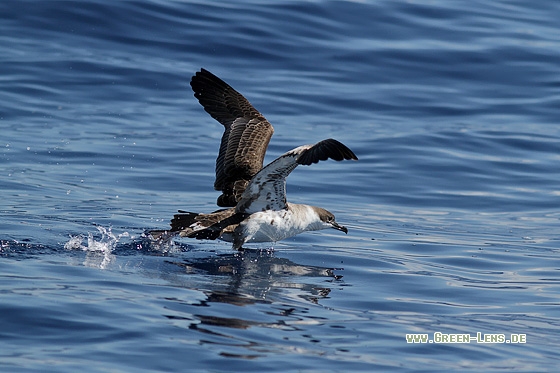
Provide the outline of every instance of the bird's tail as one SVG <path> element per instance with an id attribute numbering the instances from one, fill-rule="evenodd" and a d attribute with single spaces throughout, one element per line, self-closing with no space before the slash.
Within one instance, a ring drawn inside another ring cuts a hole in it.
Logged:
<path id="1" fill-rule="evenodd" d="M 168 240 L 192 224 L 196 222 L 196 217 L 200 214 L 178 210 L 179 213 L 174 215 L 173 219 L 171 221 L 171 229 L 161 230 L 151 230 L 147 232 L 153 240 L 160 241 L 164 241 Z"/>
<path id="2" fill-rule="evenodd" d="M 171 232 L 178 232 L 183 230 L 189 227 L 197 221 L 196 219 L 199 213 L 195 213 L 179 210 L 179 213 L 174 215 L 173 219 L 171 221 Z"/>

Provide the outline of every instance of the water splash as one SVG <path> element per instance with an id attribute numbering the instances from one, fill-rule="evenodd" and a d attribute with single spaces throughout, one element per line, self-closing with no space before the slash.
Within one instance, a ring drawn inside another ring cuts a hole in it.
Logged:
<path id="1" fill-rule="evenodd" d="M 140 251 L 144 251 L 164 255 L 180 253 L 185 250 L 183 246 L 176 244 L 172 239 L 166 240 L 153 240 L 150 235 L 143 233 L 139 236 L 139 240 L 133 240 L 136 238 L 127 232 L 119 234 L 112 233 L 112 227 L 106 228 L 98 225 L 97 228 L 102 237 L 89 231 L 87 237 L 82 234 L 74 236 L 71 235 L 69 240 L 64 244 L 64 248 L 68 250 L 81 250 L 87 252 L 86 258 L 83 264 L 90 267 L 94 267 L 104 269 L 110 264 L 116 260 L 116 256 L 113 253 L 119 244 L 123 245 L 123 238 L 128 238 L 132 241 L 132 245 L 128 246 Z"/>
<path id="2" fill-rule="evenodd" d="M 184 251 L 184 247 L 178 244 L 173 240 L 174 236 L 165 236 L 162 238 L 155 239 L 150 233 L 146 231 L 139 236 L 143 238 L 143 244 L 140 245 L 140 248 L 144 247 L 156 252 L 166 255 L 167 254 L 176 254 Z"/>
<path id="3" fill-rule="evenodd" d="M 89 267 L 106 268 L 109 264 L 115 260 L 115 256 L 113 252 L 122 237 L 131 237 L 129 233 L 126 232 L 116 235 L 112 232 L 111 227 L 107 228 L 99 226 L 97 228 L 101 235 L 100 239 L 96 240 L 92 232 L 88 232 L 87 241 L 87 245 L 82 244 L 85 237 L 83 235 L 71 236 L 69 240 L 64 246 L 65 249 L 70 250 L 82 250 L 88 252 L 84 264 Z"/>

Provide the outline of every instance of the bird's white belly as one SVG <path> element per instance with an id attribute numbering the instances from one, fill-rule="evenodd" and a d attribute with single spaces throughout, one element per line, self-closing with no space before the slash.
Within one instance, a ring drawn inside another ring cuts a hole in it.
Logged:
<path id="1" fill-rule="evenodd" d="M 291 211 L 287 210 L 273 211 L 269 210 L 267 211 L 254 213 L 237 228 L 241 230 L 245 242 L 274 242 L 282 240 L 286 238 L 292 237 L 306 230 L 306 224 L 298 223 L 297 219 L 293 219 L 293 215 Z"/>

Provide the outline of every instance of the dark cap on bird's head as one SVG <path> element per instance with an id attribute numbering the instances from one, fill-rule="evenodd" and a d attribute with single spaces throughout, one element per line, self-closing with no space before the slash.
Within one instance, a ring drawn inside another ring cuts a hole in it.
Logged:
<path id="1" fill-rule="evenodd" d="M 348 233 L 348 229 L 344 226 L 340 225 L 336 222 L 334 214 L 333 214 L 327 210 L 322 208 L 315 207 L 316 210 L 321 220 L 322 221 L 326 223 L 330 224 L 331 228 L 339 230 L 347 234 Z"/>

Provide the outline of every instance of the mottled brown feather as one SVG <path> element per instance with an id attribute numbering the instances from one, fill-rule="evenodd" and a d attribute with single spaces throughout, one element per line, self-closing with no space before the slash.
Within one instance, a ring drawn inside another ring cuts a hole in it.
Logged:
<path id="1" fill-rule="evenodd" d="M 239 196 L 244 190 L 249 180 L 262 168 L 265 153 L 274 130 L 272 126 L 243 96 L 222 80 L 205 69 L 202 69 L 193 76 L 190 84 L 198 101 L 210 115 L 225 127 L 221 141 L 219 153 L 216 162 L 216 179 L 214 185 L 214 189 L 222 191 L 222 195 L 218 199 L 218 205 L 222 207 L 232 207 L 236 205 Z"/>
<path id="2" fill-rule="evenodd" d="M 227 233 L 233 233 L 236 227 L 245 219 L 250 215 L 246 214 L 240 213 L 236 213 L 222 219 L 207 227 L 199 230 L 195 230 L 187 235 L 187 237 L 199 239 L 205 239 L 214 240 L 219 238 L 222 234 Z"/>
<path id="3" fill-rule="evenodd" d="M 196 234 L 197 231 L 207 228 L 221 222 L 225 221 L 233 215 L 235 214 L 235 209 L 229 208 L 231 209 L 221 209 L 208 214 L 201 214 L 183 211 L 179 210 L 179 213 L 174 215 L 173 219 L 171 221 L 171 228 L 170 232 L 180 232 L 181 236 L 198 238 Z M 225 225 L 222 223 L 223 227 L 220 230 L 225 230 L 230 224 Z M 235 228 L 234 226 L 231 230 Z"/>

